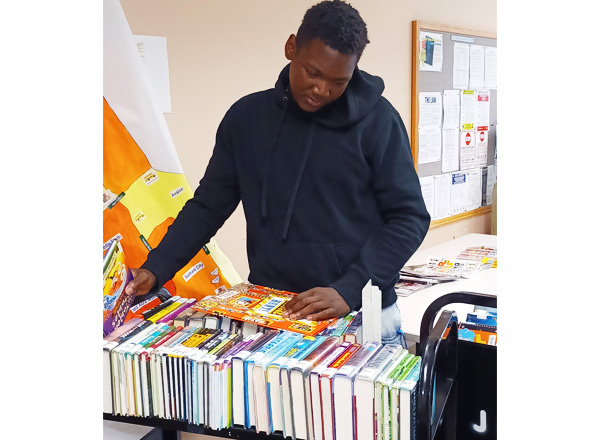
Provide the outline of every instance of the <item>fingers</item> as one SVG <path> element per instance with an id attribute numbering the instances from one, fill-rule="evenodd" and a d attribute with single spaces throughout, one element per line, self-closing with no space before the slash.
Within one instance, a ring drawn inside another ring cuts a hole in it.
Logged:
<path id="1" fill-rule="evenodd" d="M 306 318 L 307 320 L 312 321 L 322 321 L 328 319 L 335 318 L 339 315 L 338 314 L 335 309 L 330 307 L 324 310 L 311 314 L 309 314 Z"/>
<path id="2" fill-rule="evenodd" d="M 285 304 L 285 309 L 282 316 L 287 319 L 296 319 L 291 316 L 298 313 L 308 305 L 314 301 L 319 299 L 314 297 L 312 290 L 315 290 L 313 289 L 306 291 L 299 294 L 294 297 Z"/>
<path id="3" fill-rule="evenodd" d="M 316 299 L 316 301 L 307 303 L 305 306 L 289 314 L 289 319 L 294 320 L 298 320 L 307 318 L 307 316 L 312 315 L 321 311 L 329 308 L 326 302 L 321 301 Z"/>
<path id="4" fill-rule="evenodd" d="M 131 269 L 134 279 L 126 286 L 125 290 L 126 294 L 143 295 L 152 289 L 157 278 L 149 271 L 145 269 Z"/>

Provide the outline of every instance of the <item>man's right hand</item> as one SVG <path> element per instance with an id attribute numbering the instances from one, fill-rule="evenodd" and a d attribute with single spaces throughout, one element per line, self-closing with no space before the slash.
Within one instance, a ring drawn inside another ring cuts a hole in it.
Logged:
<path id="1" fill-rule="evenodd" d="M 144 269 L 131 269 L 134 279 L 126 286 L 125 293 L 128 294 L 134 294 L 140 296 L 145 294 L 153 288 L 156 281 L 156 278 L 154 274 L 148 270 Z"/>

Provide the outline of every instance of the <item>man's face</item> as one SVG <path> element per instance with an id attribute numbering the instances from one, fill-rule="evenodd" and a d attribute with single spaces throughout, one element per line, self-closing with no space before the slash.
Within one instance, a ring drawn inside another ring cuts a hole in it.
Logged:
<path id="1" fill-rule="evenodd" d="M 308 112 L 314 112 L 339 98 L 345 90 L 357 64 L 357 55 L 351 55 L 343 54 L 329 47 L 321 39 L 313 39 L 298 49 L 296 45 L 295 35 L 291 35 L 285 45 L 285 54 L 287 59 L 291 61 L 289 73 L 290 88 L 292 96 L 301 109 Z"/>

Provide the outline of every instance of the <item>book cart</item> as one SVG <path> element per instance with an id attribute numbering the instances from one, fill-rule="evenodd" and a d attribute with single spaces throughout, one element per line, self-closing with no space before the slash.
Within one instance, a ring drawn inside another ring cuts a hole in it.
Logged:
<path id="1" fill-rule="evenodd" d="M 496 296 L 467 292 L 453 292 L 438 298 L 426 309 L 421 322 L 421 339 L 416 349 L 422 360 L 421 375 L 417 401 L 417 440 L 443 440 L 496 439 L 496 347 L 465 341 L 457 340 L 457 323 L 454 312 L 443 310 L 434 326 L 435 318 L 444 306 L 456 303 L 462 303 L 496 308 Z M 132 417 L 103 413 L 104 420 L 154 427 L 142 440 L 179 440 L 181 431 L 221 438 L 257 440 L 284 439 L 281 433 L 266 434 L 243 428 L 233 427 L 228 429 L 214 430 L 185 422 L 152 417 Z"/>
<path id="2" fill-rule="evenodd" d="M 461 303 L 497 308 L 497 300 L 495 296 L 461 291 L 444 295 L 432 302 L 423 315 L 420 331 L 421 339 L 417 347 L 417 354 L 423 357 L 417 404 L 417 440 L 446 440 L 497 439 L 497 418 L 496 411 L 497 389 L 497 360 L 496 347 L 458 339 L 457 322 L 453 312 L 445 310 L 440 315 L 435 326 L 433 324 L 436 316 L 443 307 L 450 304 Z"/>

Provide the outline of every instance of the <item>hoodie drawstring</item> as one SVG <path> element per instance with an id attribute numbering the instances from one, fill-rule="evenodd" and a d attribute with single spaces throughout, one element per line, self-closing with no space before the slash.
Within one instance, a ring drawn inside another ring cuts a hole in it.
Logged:
<path id="1" fill-rule="evenodd" d="M 287 108 L 288 102 L 288 98 L 283 96 L 284 105 L 284 109 L 282 113 L 281 117 L 278 123 L 272 143 L 268 151 L 267 159 L 265 169 L 263 180 L 261 202 L 261 211 L 263 219 L 267 217 L 267 211 L 266 202 L 268 174 L 269 171 L 272 152 L 276 144 L 281 125 L 285 116 Z"/>
<path id="2" fill-rule="evenodd" d="M 308 138 L 303 158 L 296 179 L 288 206 L 282 234 L 282 239 L 286 239 L 290 221 L 296 197 L 299 187 L 304 171 L 312 144 L 313 135 L 314 131 L 314 122 L 311 124 Z"/>

